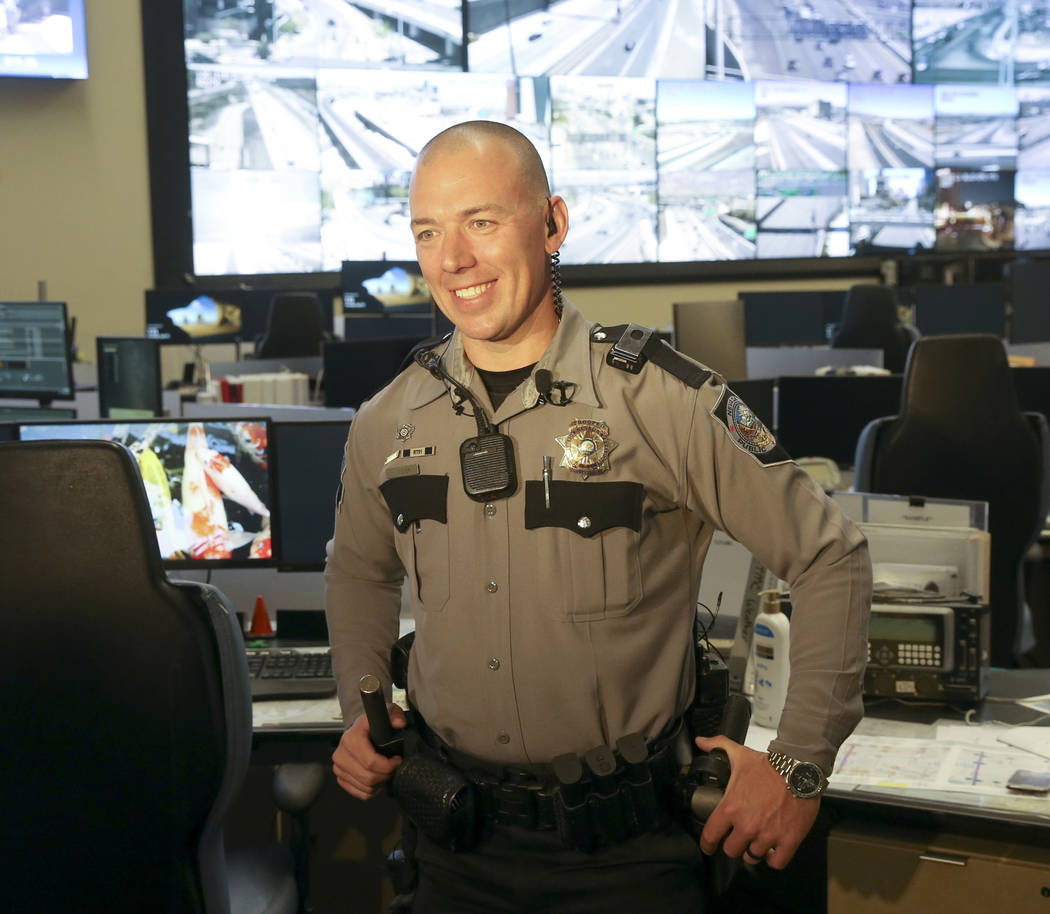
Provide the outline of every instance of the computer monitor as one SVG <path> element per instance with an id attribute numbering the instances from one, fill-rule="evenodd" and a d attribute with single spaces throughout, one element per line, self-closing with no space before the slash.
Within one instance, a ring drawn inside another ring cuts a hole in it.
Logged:
<path id="1" fill-rule="evenodd" d="M 1047 303 L 1050 296 L 1050 261 L 1019 260 L 1009 265 L 1011 306 L 1010 341 L 1014 343 L 1034 343 L 1050 341 L 1050 308 Z"/>
<path id="2" fill-rule="evenodd" d="M 836 323 L 842 317 L 842 305 L 846 292 L 841 290 L 810 289 L 786 292 L 741 292 L 740 297 L 743 301 L 743 321 L 744 339 L 748 346 L 823 346 L 827 344 L 827 325 Z"/>
<path id="3" fill-rule="evenodd" d="M 780 445 L 794 458 L 819 456 L 830 458 L 843 467 L 853 467 L 858 437 L 869 421 L 881 417 L 897 415 L 900 411 L 902 375 L 883 376 L 803 376 L 778 378 L 776 436 Z"/>
<path id="4" fill-rule="evenodd" d="M 681 352 L 722 374 L 726 378 L 731 380 L 747 378 L 745 343 L 744 306 L 740 299 L 723 301 L 673 302 L 673 320 L 676 348 Z"/>
<path id="5" fill-rule="evenodd" d="M 932 335 L 966 333 L 990 333 L 1002 337 L 1005 332 L 1005 298 L 1003 288 L 999 283 L 956 285 L 926 284 L 913 286 L 910 292 L 915 311 L 915 324 L 922 335 Z"/>
<path id="6" fill-rule="evenodd" d="M 350 420 L 276 422 L 272 425 L 277 508 L 281 520 L 278 571 L 323 571 L 326 555 L 326 544 L 333 534 L 335 508 L 345 447 L 350 425 Z"/>
<path id="7" fill-rule="evenodd" d="M 341 282 L 344 313 L 369 312 L 401 313 L 414 312 L 429 314 L 433 306 L 431 294 L 416 261 L 381 261 L 343 261 L 341 268 Z"/>
<path id="8" fill-rule="evenodd" d="M 322 348 L 324 400 L 325 407 L 358 407 L 395 377 L 412 348 L 426 337 L 400 339 L 350 340 L 325 343 Z"/>
<path id="9" fill-rule="evenodd" d="M 98 337 L 96 343 L 98 378 L 99 415 L 104 418 L 152 418 L 163 414 L 160 341 L 146 337 Z"/>
<path id="10" fill-rule="evenodd" d="M 828 325 L 840 321 L 846 291 L 842 290 L 798 290 L 784 291 L 741 292 L 740 297 L 744 304 L 744 325 L 746 346 L 826 345 L 828 341 Z"/>
<path id="11" fill-rule="evenodd" d="M 279 522 L 273 510 L 274 495 L 271 477 L 270 421 L 264 417 L 237 419 L 175 419 L 21 424 L 17 429 L 20 440 L 79 439 L 106 439 L 126 445 L 136 457 L 153 515 L 162 559 L 169 568 L 224 567 L 258 567 L 275 565 L 272 545 L 279 535 Z"/>
<path id="12" fill-rule="evenodd" d="M 223 343 L 253 343 L 266 331 L 271 302 L 276 294 L 285 290 L 263 288 L 214 290 L 196 289 L 147 290 L 145 294 L 146 336 L 172 344 Z M 320 294 L 322 325 L 330 333 L 333 328 L 333 294 Z"/>
<path id="13" fill-rule="evenodd" d="M 74 393 L 66 302 L 0 302 L 0 397 L 32 398 L 47 406 L 52 399 L 74 399 Z"/>

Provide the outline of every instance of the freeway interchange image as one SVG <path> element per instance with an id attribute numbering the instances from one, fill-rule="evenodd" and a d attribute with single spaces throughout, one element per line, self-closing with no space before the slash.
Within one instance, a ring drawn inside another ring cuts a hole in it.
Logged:
<path id="1" fill-rule="evenodd" d="M 909 55 L 900 33 L 907 16 L 893 0 L 747 5 L 748 0 L 561 0 L 537 10 L 535 0 L 471 0 L 465 14 L 457 0 L 355 0 L 189 0 L 185 15 L 194 266 L 199 275 L 336 270 L 344 260 L 413 259 L 407 185 L 417 152 L 431 136 L 456 122 L 479 118 L 506 122 L 532 139 L 545 163 L 553 188 L 569 202 L 574 228 L 562 256 L 567 264 L 848 255 L 867 246 L 895 249 L 1045 247 L 1050 165 L 1050 85 L 910 84 L 892 69 Z M 953 14 L 961 22 L 992 14 L 965 2 Z M 922 6 L 922 14 L 943 19 L 950 9 Z M 986 199 L 974 200 L 959 188 L 980 188 Z"/>

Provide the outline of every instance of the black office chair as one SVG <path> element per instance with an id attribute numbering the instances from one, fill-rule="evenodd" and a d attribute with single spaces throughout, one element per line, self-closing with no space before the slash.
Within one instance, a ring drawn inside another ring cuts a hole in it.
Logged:
<path id="1" fill-rule="evenodd" d="M 288 292 L 275 295 L 271 302 L 266 330 L 256 341 L 255 358 L 264 359 L 320 356 L 322 341 L 328 337 L 323 325 L 321 308 L 318 296 L 311 292 Z"/>
<path id="2" fill-rule="evenodd" d="M 1050 499 L 1050 436 L 1044 415 L 1019 411 L 1002 341 L 995 335 L 949 335 L 924 337 L 913 345 L 904 374 L 900 415 L 873 420 L 859 435 L 855 459 L 855 487 L 857 491 L 988 501 L 991 542 L 990 596 L 992 620 L 991 665 L 1008 667 L 1023 663 L 1023 653 L 1031 648 L 1030 617 L 1023 595 L 1022 572 L 1024 555 L 1043 527 Z"/>
<path id="3" fill-rule="evenodd" d="M 224 853 L 223 821 L 246 774 L 251 744 L 251 702 L 245 653 L 237 620 L 220 592 L 206 584 L 168 581 L 163 570 L 149 506 L 133 456 L 120 445 L 99 440 L 0 443 L 0 623 L 8 649 L 3 668 L 0 726 L 6 737 L 0 759 L 0 807 L 3 818 L 3 908 L 20 911 L 280 912 L 294 914 L 297 900 L 291 855 L 282 843 Z"/>
<path id="4" fill-rule="evenodd" d="M 857 284 L 849 288 L 843 304 L 842 316 L 831 337 L 830 344 L 832 348 L 857 348 L 880 349 L 884 352 L 883 367 L 894 373 L 900 373 L 904 367 L 909 348 L 919 335 L 915 327 L 899 321 L 896 297 L 889 286 L 870 284 Z"/>

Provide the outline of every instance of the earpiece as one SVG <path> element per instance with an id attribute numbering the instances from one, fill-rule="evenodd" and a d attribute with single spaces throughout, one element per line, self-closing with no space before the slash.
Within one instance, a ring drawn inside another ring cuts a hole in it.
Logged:
<path id="1" fill-rule="evenodd" d="M 548 217 L 547 221 L 548 237 L 554 236 L 557 232 L 557 225 L 554 218 L 552 204 L 549 198 L 548 200 Z"/>

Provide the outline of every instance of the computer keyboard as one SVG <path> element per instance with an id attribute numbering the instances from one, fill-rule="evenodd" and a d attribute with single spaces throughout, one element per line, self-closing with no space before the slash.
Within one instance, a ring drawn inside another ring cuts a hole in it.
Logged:
<path id="1" fill-rule="evenodd" d="M 253 700 L 303 699 L 328 697 L 335 694 L 336 686 L 331 664 L 331 655 L 329 649 L 283 648 L 248 648 L 246 652 Z"/>

